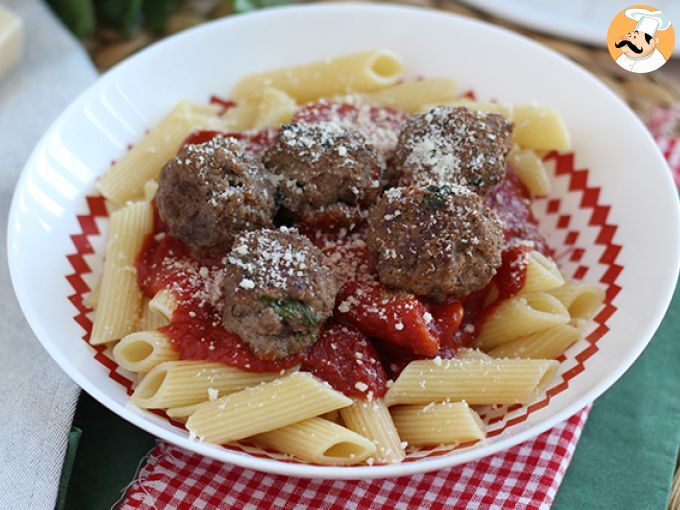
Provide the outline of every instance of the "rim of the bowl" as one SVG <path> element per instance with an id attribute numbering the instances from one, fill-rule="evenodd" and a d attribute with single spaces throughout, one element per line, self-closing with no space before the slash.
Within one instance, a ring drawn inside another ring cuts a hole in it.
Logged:
<path id="1" fill-rule="evenodd" d="M 370 479 L 402 476 L 426 472 L 461 464 L 490 455 L 513 446 L 538 435 L 571 416 L 602 394 L 631 366 L 649 342 L 660 323 L 670 303 L 680 267 L 680 257 L 675 257 L 674 278 L 669 278 L 657 288 L 660 298 L 653 318 L 648 321 L 639 341 L 619 361 L 607 376 L 596 383 L 579 398 L 559 412 L 552 415 L 540 422 L 495 443 L 460 451 L 456 456 L 441 456 L 400 464 L 348 467 L 288 463 L 254 456 L 195 441 L 154 423 L 143 414 L 135 413 L 116 401 L 93 383 L 53 345 L 49 338 L 55 333 L 37 320 L 29 320 L 29 317 L 40 317 L 33 309 L 29 288 L 17 287 L 18 256 L 12 249 L 15 233 L 12 227 L 18 214 L 18 191 L 24 187 L 30 169 L 35 163 L 38 154 L 72 111 L 78 108 L 104 83 L 112 79 L 129 61 L 144 57 L 161 46 L 181 44 L 183 39 L 192 37 L 196 32 L 224 29 L 247 18 L 278 16 L 280 12 L 315 11 L 323 13 L 352 10 L 377 15 L 384 11 L 401 12 L 408 15 L 450 18 L 454 23 L 470 24 L 482 30 L 495 32 L 533 46 L 565 65 L 618 102 L 625 115 L 638 126 L 640 139 L 655 148 L 656 161 L 650 161 L 650 166 L 658 167 L 666 176 L 668 190 L 675 189 L 670 173 L 666 169 L 666 163 L 648 131 L 636 115 L 600 81 L 584 69 L 552 50 L 537 43 L 526 37 L 488 23 L 448 13 L 408 6 L 382 5 L 358 3 L 310 5 L 279 7 L 212 21 L 174 35 L 147 48 L 109 70 L 77 97 L 56 119 L 38 142 L 24 168 L 16 186 L 9 214 L 7 244 L 10 274 L 16 296 L 31 328 L 44 347 L 61 368 L 85 391 L 113 412 L 149 433 L 194 452 L 222 461 L 265 472 L 309 478 L 341 479 Z M 680 235 L 680 204 L 674 192 L 669 191 L 669 201 L 673 203 L 676 240 Z M 680 241 L 672 244 L 677 252 Z"/>

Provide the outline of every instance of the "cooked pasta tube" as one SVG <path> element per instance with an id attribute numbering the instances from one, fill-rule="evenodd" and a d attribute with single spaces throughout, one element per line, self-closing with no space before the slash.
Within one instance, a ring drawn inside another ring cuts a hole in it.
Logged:
<path id="1" fill-rule="evenodd" d="M 554 359 L 561 355 L 567 349 L 576 342 L 581 339 L 582 335 L 580 329 L 568 324 L 561 324 L 542 331 L 504 343 L 488 352 L 493 358 L 513 358 L 536 359 Z"/>
<path id="2" fill-rule="evenodd" d="M 277 88 L 300 102 L 354 92 L 373 91 L 396 84 L 402 79 L 405 69 L 402 59 L 392 51 L 377 49 L 361 53 L 352 54 L 299 66 L 286 68 L 248 75 L 241 79 L 232 90 L 231 96 L 238 101 L 248 97 L 260 96 L 266 88 Z"/>
<path id="3" fill-rule="evenodd" d="M 240 100 L 236 105 L 228 110 L 223 117 L 230 131 L 245 131 L 253 129 L 255 126 L 256 118 L 258 114 L 259 102 L 259 98 L 257 97 Z"/>
<path id="4" fill-rule="evenodd" d="M 207 400 L 216 392 L 221 396 L 242 390 L 247 387 L 254 386 L 264 381 L 270 381 L 280 377 L 279 373 L 262 373 L 245 371 L 216 362 L 194 361 L 169 361 L 160 364 L 153 368 L 142 380 L 136 388 L 131 398 L 133 403 L 142 408 L 167 408 L 184 406 Z"/>
<path id="5" fill-rule="evenodd" d="M 517 338 L 560 324 L 566 324 L 570 319 L 568 312 L 559 300 L 547 293 L 534 293 L 513 297 L 500 303 L 497 307 L 483 322 L 478 335 L 472 345 L 477 348 L 488 350 Z"/>
<path id="6" fill-rule="evenodd" d="M 357 464 L 375 455 L 376 447 L 369 439 L 349 429 L 322 418 L 312 418 L 254 436 L 252 440 L 258 445 L 285 453 L 293 455 L 305 461 L 327 465 L 348 465 Z"/>
<path id="7" fill-rule="evenodd" d="M 153 179 L 148 181 L 144 185 L 144 199 L 147 201 L 152 201 L 155 196 L 158 189 L 159 185 L 158 181 Z"/>
<path id="8" fill-rule="evenodd" d="M 111 214 L 105 263 L 100 287 L 97 307 L 90 339 L 90 344 L 97 345 L 120 339 L 139 327 L 143 297 L 137 283 L 135 265 L 135 260 L 142 246 L 145 237 L 152 229 L 152 216 L 149 202 L 138 202 L 124 207 Z"/>
<path id="9" fill-rule="evenodd" d="M 102 194 L 108 199 L 117 204 L 122 204 L 130 200 L 144 197 L 144 184 L 150 180 L 157 180 L 164 164 L 174 157 L 183 142 L 192 131 L 199 129 L 220 129 L 224 127 L 224 121 L 216 115 L 215 107 L 194 104 L 187 101 L 180 101 L 157 125 L 153 127 L 125 154 L 118 160 L 106 174 L 99 179 L 98 186 Z"/>
<path id="10" fill-rule="evenodd" d="M 509 153 L 507 161 L 510 166 L 532 196 L 538 197 L 542 197 L 546 196 L 550 193 L 551 185 L 545 166 L 542 160 L 533 150 L 527 149 L 522 150 L 516 146 Z"/>
<path id="11" fill-rule="evenodd" d="M 523 147 L 538 150 L 557 150 L 562 151 L 571 149 L 571 139 L 565 124 L 560 114 L 556 109 L 544 106 L 532 105 L 513 105 L 512 110 L 512 120 L 515 126 L 513 133 L 513 141 Z"/>
<path id="12" fill-rule="evenodd" d="M 340 410 L 343 421 L 348 428 L 364 436 L 373 442 L 377 449 L 374 457 L 376 462 L 381 464 L 401 462 L 405 456 L 404 448 L 389 411 L 383 400 L 379 399 L 369 401 L 354 399 L 353 404 Z"/>
<path id="13" fill-rule="evenodd" d="M 260 96 L 254 120 L 254 128 L 277 127 L 286 122 L 289 122 L 297 108 L 297 104 L 294 99 L 285 93 L 275 88 L 265 88 Z"/>
<path id="14" fill-rule="evenodd" d="M 468 348 L 461 348 L 456 351 L 456 359 L 467 360 L 488 360 L 492 358 L 492 357 L 478 349 Z"/>
<path id="15" fill-rule="evenodd" d="M 113 356 L 118 365 L 127 370 L 134 372 L 147 372 L 161 363 L 167 361 L 171 361 L 179 359 L 179 354 L 164 333 L 156 331 L 138 331 L 125 336 L 113 349 Z"/>
<path id="16" fill-rule="evenodd" d="M 352 404 L 352 400 L 309 373 L 296 372 L 273 381 L 231 394 L 199 407 L 185 424 L 192 434 L 205 441 L 218 444 L 222 444 L 284 427 Z"/>
<path id="17" fill-rule="evenodd" d="M 465 401 L 471 405 L 525 403 L 533 401 L 555 373 L 559 364 L 553 360 L 515 360 L 511 359 L 493 360 L 446 360 L 437 359 L 412 361 L 403 371 L 387 392 L 384 400 L 389 407 L 398 404 L 425 404 L 447 400 L 454 401 Z"/>
<path id="18" fill-rule="evenodd" d="M 208 402 L 208 400 L 197 403 L 179 407 L 174 407 L 166 409 L 166 414 L 172 419 L 179 422 L 184 423 L 188 420 L 189 416 L 195 412 L 198 408 L 200 406 Z"/>
<path id="19" fill-rule="evenodd" d="M 457 94 L 457 87 L 454 80 L 443 78 L 433 78 L 401 83 L 366 95 L 365 100 L 372 104 L 377 104 L 409 112 L 418 112 L 427 104 L 440 104 L 455 101 Z"/>
<path id="20" fill-rule="evenodd" d="M 148 298 L 144 298 L 142 306 L 142 310 L 141 327 L 146 330 L 155 330 L 167 325 L 170 321 L 167 317 L 156 310 L 149 307 L 150 300 Z"/>
<path id="21" fill-rule="evenodd" d="M 402 405 L 391 408 L 392 416 L 399 432 L 400 437 L 410 445 L 417 446 L 448 444 L 456 444 L 479 440 L 485 437 L 485 426 L 479 415 L 464 402 L 442 402 L 438 403 L 430 403 L 424 406 L 420 405 Z"/>
<path id="22" fill-rule="evenodd" d="M 169 323 L 178 305 L 177 297 L 170 291 L 166 289 L 164 289 L 157 292 L 147 305 L 149 309 L 166 318 Z"/>
<path id="23" fill-rule="evenodd" d="M 83 304 L 89 308 L 96 309 L 98 302 L 99 297 L 99 293 L 101 286 L 101 276 L 95 280 L 92 286 L 89 293 L 85 296 L 83 300 Z"/>
<path id="24" fill-rule="evenodd" d="M 605 296 L 604 290 L 593 284 L 577 282 L 570 282 L 560 287 L 550 290 L 549 293 L 555 297 L 565 306 L 572 318 L 579 319 L 585 319 L 590 318 L 603 303 Z"/>
<path id="25" fill-rule="evenodd" d="M 559 269 L 554 261 L 537 251 L 533 251 L 528 254 L 528 258 L 525 283 L 520 292 L 524 294 L 534 293 L 551 290 L 564 285 L 564 279 Z"/>

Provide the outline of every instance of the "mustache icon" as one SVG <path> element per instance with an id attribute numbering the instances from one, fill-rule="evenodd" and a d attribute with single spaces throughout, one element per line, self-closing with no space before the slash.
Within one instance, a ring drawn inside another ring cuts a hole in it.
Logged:
<path id="1" fill-rule="evenodd" d="M 630 41 L 626 39 L 621 40 L 614 44 L 616 48 L 620 48 L 624 46 L 629 46 L 630 50 L 637 54 L 638 54 L 642 53 L 643 49 L 642 48 L 635 45 Z"/>

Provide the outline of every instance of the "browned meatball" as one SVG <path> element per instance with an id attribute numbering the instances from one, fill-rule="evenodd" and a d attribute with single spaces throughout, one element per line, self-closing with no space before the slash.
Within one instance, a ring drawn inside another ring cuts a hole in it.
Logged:
<path id="1" fill-rule="evenodd" d="M 225 302 L 223 317 L 225 327 L 240 336 L 258 357 L 265 359 L 278 359 L 300 352 L 315 342 L 323 322 L 331 316 L 337 291 L 337 285 L 333 272 L 325 265 L 322 252 L 294 229 L 282 227 L 278 230 L 266 229 L 244 233 L 237 238 L 226 260 L 224 288 Z"/>
<path id="2" fill-rule="evenodd" d="M 263 160 L 266 167 L 279 177 L 280 181 L 278 189 L 282 205 L 298 219 L 332 208 L 345 211 L 347 215 L 355 216 L 357 207 L 373 204 L 381 190 L 380 180 L 384 165 L 380 156 L 358 131 L 354 131 L 333 122 L 314 124 L 301 123 L 284 125 L 274 145 L 266 151 Z"/>
<path id="3" fill-rule="evenodd" d="M 274 202 L 275 188 L 271 176 L 257 159 L 247 152 L 237 139 L 217 137 L 205 143 L 185 146 L 162 170 L 156 199 L 161 218 L 168 225 L 170 233 L 184 241 L 198 253 L 206 255 L 220 255 L 228 250 L 234 238 L 239 232 L 272 225 L 276 207 Z"/>
<path id="4" fill-rule="evenodd" d="M 478 112 L 462 107 L 439 106 L 428 112 L 414 115 L 407 120 L 401 132 L 392 165 L 391 182 L 398 181 L 399 185 L 424 184 L 446 185 L 451 184 L 464 185 L 483 195 L 501 181 L 505 173 L 506 157 L 511 148 L 513 124 L 499 114 Z"/>
<path id="5" fill-rule="evenodd" d="M 439 187 L 432 185 L 426 188 L 413 186 L 389 189 L 370 211 L 368 221 L 368 246 L 377 258 L 380 281 L 388 285 L 439 301 L 448 296 L 465 296 L 487 285 L 501 263 L 503 232 L 495 213 L 486 207 L 479 196 L 465 187 L 455 185 Z"/>

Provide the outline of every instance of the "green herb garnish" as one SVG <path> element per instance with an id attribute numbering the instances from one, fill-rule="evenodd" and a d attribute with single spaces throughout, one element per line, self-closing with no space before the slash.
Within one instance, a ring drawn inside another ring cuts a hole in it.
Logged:
<path id="1" fill-rule="evenodd" d="M 429 209 L 435 210 L 440 208 L 446 204 L 447 198 L 452 192 L 451 188 L 447 185 L 439 186 L 431 185 L 426 188 L 427 191 L 424 197 L 423 202 L 424 206 Z"/>
<path id="2" fill-rule="evenodd" d="M 316 328 L 320 323 L 320 319 L 316 313 L 305 303 L 294 299 L 281 299 L 263 298 L 264 303 L 275 311 L 278 315 L 287 320 L 312 328 Z"/>

